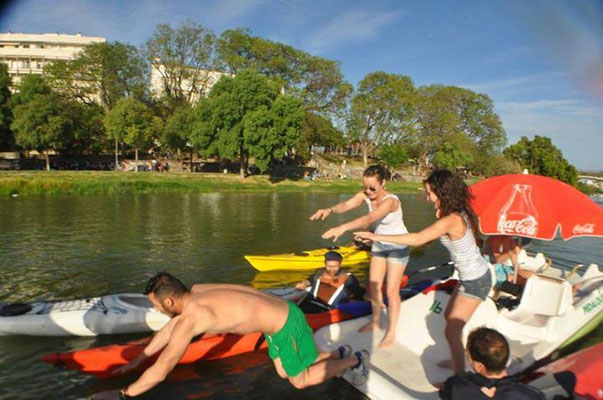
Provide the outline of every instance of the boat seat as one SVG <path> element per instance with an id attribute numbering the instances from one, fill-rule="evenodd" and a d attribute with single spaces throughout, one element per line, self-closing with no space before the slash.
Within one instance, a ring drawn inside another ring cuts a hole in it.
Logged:
<path id="1" fill-rule="evenodd" d="M 572 286 L 565 280 L 543 275 L 534 275 L 528 279 L 522 295 L 521 301 L 517 309 L 519 311 L 547 316 L 558 316 L 563 315 L 572 304 Z"/>
<path id="2" fill-rule="evenodd" d="M 518 255 L 518 261 L 520 269 L 536 272 L 540 272 L 546 269 L 547 263 L 546 257 L 542 253 L 538 253 L 532 257 L 528 255 L 525 249 L 521 249 L 520 253 Z"/>

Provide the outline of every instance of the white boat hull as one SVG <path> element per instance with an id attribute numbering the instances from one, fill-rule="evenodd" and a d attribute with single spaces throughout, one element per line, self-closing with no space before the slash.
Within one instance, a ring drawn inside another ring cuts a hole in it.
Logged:
<path id="1" fill-rule="evenodd" d="M 451 358 L 444 334 L 445 322 L 443 315 L 451 296 L 443 291 L 433 291 L 426 294 L 419 294 L 403 302 L 397 326 L 397 338 L 393 346 L 387 349 L 376 348 L 383 336 L 384 329 L 376 332 L 358 333 L 359 328 L 370 321 L 371 316 L 330 325 L 316 332 L 315 339 L 320 351 L 330 351 L 347 342 L 356 350 L 366 349 L 371 353 L 369 378 L 365 384 L 355 387 L 370 398 L 378 400 L 401 399 L 438 399 L 437 388 L 433 385 L 444 382 L 451 374 L 452 370 L 439 367 L 436 363 Z M 512 311 L 505 309 L 498 310 L 493 300 L 489 298 L 480 305 L 465 327 L 463 334 L 464 341 L 471 330 L 479 326 L 485 326 L 499 330 L 510 342 L 511 358 L 508 370 L 511 374 L 523 371 L 535 361 L 547 356 L 594 318 L 600 318 L 603 307 L 603 275 L 592 265 L 582 279 L 574 279 L 572 283 L 582 282 L 579 290 L 572 296 L 571 284 L 563 279 L 543 278 L 537 277 L 525 288 L 521 304 Z M 563 276 L 566 272 L 552 268 L 546 271 L 551 276 Z M 354 380 L 353 372 L 348 371 L 343 377 L 351 384 Z M 387 314 L 384 310 L 381 321 L 383 329 L 387 324 Z M 553 296 L 546 296 L 543 290 L 559 293 L 558 299 Z"/>
<path id="2" fill-rule="evenodd" d="M 0 317 L 0 335 L 67 336 L 71 335 L 80 336 L 94 336 L 98 335 L 134 333 L 160 330 L 169 321 L 168 317 L 155 310 L 146 296 L 134 293 L 124 293 L 69 301 L 41 302 L 30 303 L 32 310 L 22 315 Z"/>

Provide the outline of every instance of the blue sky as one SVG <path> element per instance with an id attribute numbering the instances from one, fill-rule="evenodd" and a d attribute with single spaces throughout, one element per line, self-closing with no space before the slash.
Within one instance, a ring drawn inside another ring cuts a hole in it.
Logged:
<path id="1" fill-rule="evenodd" d="M 256 35 L 283 42 L 314 54 L 340 61 L 346 79 L 355 84 L 368 73 L 377 70 L 409 75 L 417 86 L 435 83 L 460 85 L 487 94 L 494 100 L 495 109 L 501 117 L 510 143 L 514 143 L 523 135 L 531 137 L 535 134 L 549 136 L 570 162 L 582 169 L 603 170 L 603 46 L 603 2 L 599 0 L 551 1 L 445 1 L 269 0 L 174 1 L 146 0 L 131 1 L 19 0 L 5 7 L 0 18 L 0 31 L 33 33 L 48 32 L 77 33 L 140 45 L 152 34 L 156 24 L 168 22 L 175 26 L 185 19 L 192 19 L 218 34 L 228 28 L 247 26 Z"/>

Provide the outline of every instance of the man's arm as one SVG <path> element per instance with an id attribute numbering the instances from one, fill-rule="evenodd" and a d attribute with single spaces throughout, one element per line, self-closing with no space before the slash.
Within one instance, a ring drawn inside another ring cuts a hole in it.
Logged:
<path id="1" fill-rule="evenodd" d="M 113 371 L 114 375 L 124 374 L 135 369 L 143 363 L 147 359 L 163 349 L 168 343 L 173 330 L 180 318 L 180 316 L 176 316 L 171 319 L 152 339 L 139 356 L 126 365 L 118 368 Z"/>
<path id="2" fill-rule="evenodd" d="M 213 322 L 213 313 L 195 308 L 195 319 L 188 316 L 182 316 L 180 320 L 175 324 L 168 344 L 155 363 L 145 371 L 137 381 L 125 388 L 125 393 L 129 396 L 137 396 L 149 390 L 164 380 L 168 373 L 172 371 L 184 354 L 193 337 L 207 330 Z"/>

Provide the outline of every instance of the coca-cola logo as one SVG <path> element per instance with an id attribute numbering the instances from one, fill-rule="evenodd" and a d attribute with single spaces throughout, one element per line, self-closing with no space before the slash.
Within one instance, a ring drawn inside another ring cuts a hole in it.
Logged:
<path id="1" fill-rule="evenodd" d="M 538 224 L 536 218 L 532 216 L 526 216 L 522 219 L 517 220 L 515 219 L 507 219 L 504 214 L 503 214 L 499 220 L 498 225 L 498 232 L 506 234 L 516 234 L 528 236 L 535 236 L 538 228 Z"/>
<path id="2" fill-rule="evenodd" d="M 578 224 L 574 226 L 573 231 L 574 234 L 590 234 L 594 232 L 594 224 L 590 223 L 585 224 L 581 225 Z"/>

